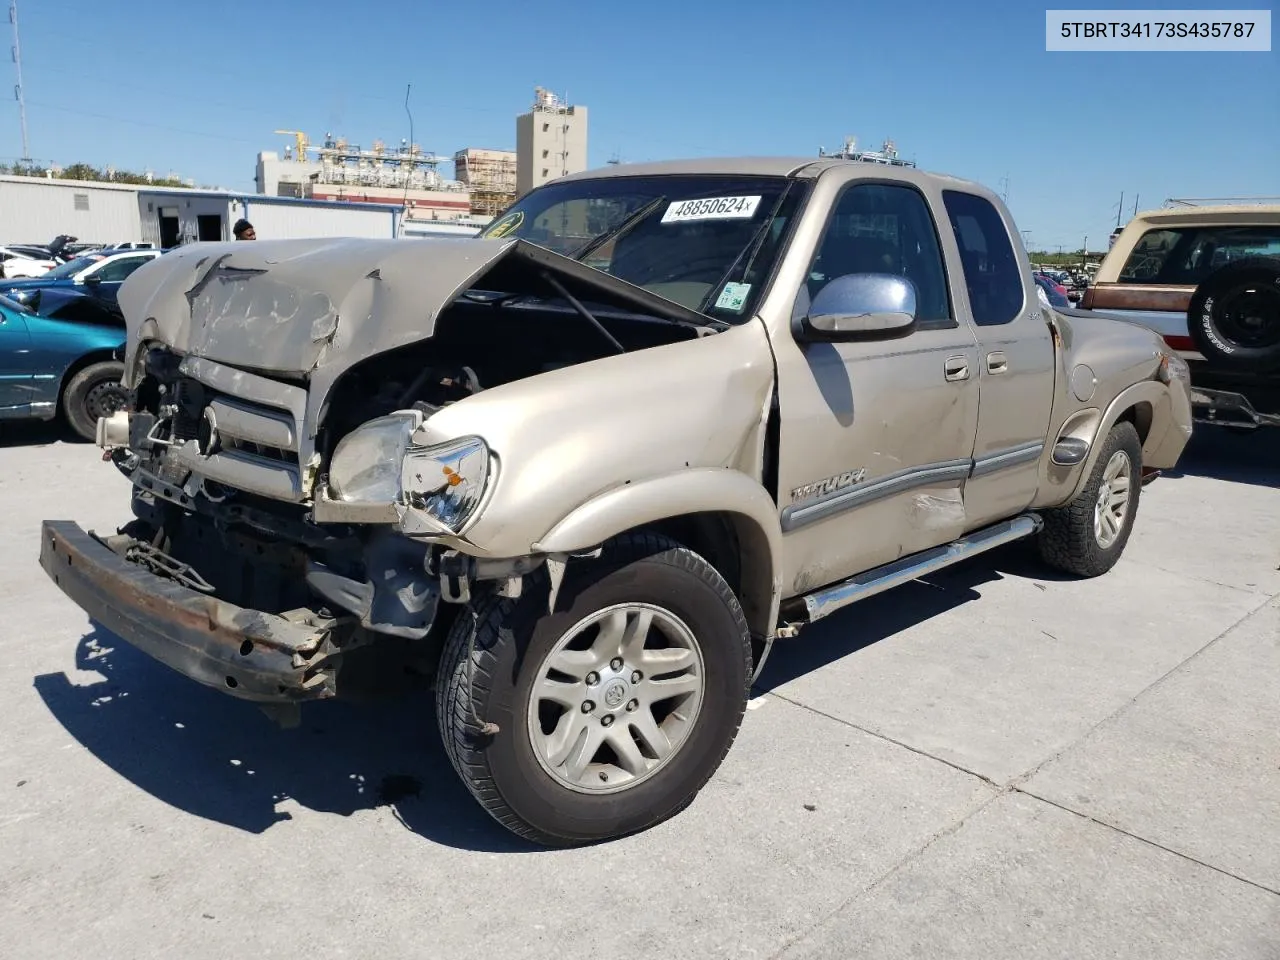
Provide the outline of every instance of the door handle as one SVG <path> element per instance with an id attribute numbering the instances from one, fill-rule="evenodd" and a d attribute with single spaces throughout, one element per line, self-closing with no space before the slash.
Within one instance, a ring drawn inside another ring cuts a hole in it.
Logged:
<path id="1" fill-rule="evenodd" d="M 963 356 L 954 356 L 946 359 L 944 367 L 946 381 L 960 381 L 968 379 L 969 375 L 969 369 L 967 358 Z"/>
<path id="2" fill-rule="evenodd" d="M 989 374 L 1001 374 L 1007 372 L 1008 366 L 1006 355 L 1002 352 L 997 351 L 988 354 L 986 358 L 986 369 Z"/>

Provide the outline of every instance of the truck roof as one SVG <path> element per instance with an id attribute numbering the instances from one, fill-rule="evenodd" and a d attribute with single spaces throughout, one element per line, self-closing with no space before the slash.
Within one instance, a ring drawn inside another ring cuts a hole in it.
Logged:
<path id="1" fill-rule="evenodd" d="M 598 179 L 612 177 L 678 175 L 774 176 L 812 179 L 834 167 L 856 167 L 867 170 L 878 178 L 917 183 L 931 181 L 952 187 L 961 185 L 987 192 L 980 184 L 941 174 L 927 172 L 911 167 L 902 167 L 836 157 L 709 157 L 611 165 L 559 177 L 555 182 Z"/>
<path id="2" fill-rule="evenodd" d="M 1230 204 L 1168 207 L 1141 212 L 1129 222 L 1164 226 L 1190 226 L 1206 224 L 1271 224 L 1280 223 L 1280 204 Z"/>

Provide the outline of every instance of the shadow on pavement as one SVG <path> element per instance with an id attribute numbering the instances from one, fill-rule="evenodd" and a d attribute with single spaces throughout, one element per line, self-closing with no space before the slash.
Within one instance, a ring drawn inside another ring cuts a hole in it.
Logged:
<path id="1" fill-rule="evenodd" d="M 860 602 L 802 630 L 797 639 L 777 641 L 753 690 L 766 693 L 936 616 L 980 598 L 977 588 L 1007 576 L 1044 583 L 1072 578 L 1054 572 L 1037 559 L 1032 544 L 1024 542 L 1010 544 L 923 579 L 911 582 Z"/>
<path id="2" fill-rule="evenodd" d="M 29 420 L 0 421 L 0 448 L 44 446 L 59 442 L 81 445 L 87 443 L 71 430 L 61 419 L 49 421 Z"/>
<path id="3" fill-rule="evenodd" d="M 1188 475 L 1261 486 L 1280 487 L 1280 428 L 1266 427 L 1247 432 L 1234 432 L 1225 428 L 1196 424 L 1192 438 L 1175 469 L 1163 471 L 1163 477 L 1174 478 Z"/>
<path id="4" fill-rule="evenodd" d="M 319 703 L 304 705 L 300 728 L 281 730 L 252 704 L 206 688 L 157 663 L 100 627 L 82 639 L 76 652 L 78 669 L 100 673 L 105 679 L 79 686 L 65 673 L 40 675 L 33 680 L 36 691 L 66 730 L 107 766 L 156 798 L 191 814 L 257 834 L 292 815 L 276 806 L 290 801 L 314 811 L 344 815 L 388 805 L 406 828 L 442 845 L 487 852 L 531 852 L 539 849 L 509 834 L 479 807 L 456 776 L 437 738 L 432 699 L 426 694 L 373 704 Z"/>

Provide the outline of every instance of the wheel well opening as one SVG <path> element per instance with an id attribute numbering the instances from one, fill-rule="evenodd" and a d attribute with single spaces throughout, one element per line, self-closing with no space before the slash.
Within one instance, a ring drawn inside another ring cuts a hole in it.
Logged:
<path id="1" fill-rule="evenodd" d="M 1153 408 L 1149 402 L 1140 402 L 1125 410 L 1120 416 L 1117 421 L 1126 421 L 1133 424 L 1141 442 L 1145 443 L 1151 428 L 1153 417 Z"/>
<path id="2" fill-rule="evenodd" d="M 72 378 L 82 370 L 96 363 L 117 361 L 117 350 L 110 348 L 104 348 L 84 354 L 69 365 L 64 372 L 59 387 L 59 393 Z"/>
<path id="3" fill-rule="evenodd" d="M 669 518 L 650 525 L 650 528 L 679 542 L 700 555 L 717 570 L 741 601 L 741 555 L 735 527 L 728 514 L 716 512 L 707 512 Z"/>

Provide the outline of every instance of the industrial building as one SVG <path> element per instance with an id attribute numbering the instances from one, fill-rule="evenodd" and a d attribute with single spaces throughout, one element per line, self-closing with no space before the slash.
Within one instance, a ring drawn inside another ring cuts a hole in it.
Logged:
<path id="1" fill-rule="evenodd" d="M 517 194 L 522 195 L 554 178 L 587 170 L 587 109 L 582 106 L 569 105 L 545 89 L 538 86 L 535 90 L 535 99 L 530 111 L 517 117 L 516 127 L 517 151 Z"/>
<path id="2" fill-rule="evenodd" d="M 468 148 L 457 152 L 454 156 L 455 178 L 469 191 L 472 215 L 488 218 L 496 217 L 516 200 L 518 156 L 514 151 Z"/>
<path id="3" fill-rule="evenodd" d="M 423 152 L 419 145 L 402 142 L 398 148 L 390 149 L 379 139 L 368 149 L 327 133 L 320 146 L 313 146 L 305 133 L 297 131 L 276 131 L 294 136 L 296 142 L 285 149 L 283 158 L 274 150 L 258 153 L 255 186 L 259 195 L 363 203 L 392 204 L 405 207 L 407 220 L 450 221 L 472 221 L 472 203 L 465 184 L 443 178 L 437 168 L 446 158 Z"/>
<path id="4" fill-rule="evenodd" d="M 257 157 L 255 184 L 258 195 L 288 198 L 404 205 L 406 228 L 422 221 L 457 224 L 474 230 L 496 217 L 527 191 L 557 177 L 587 169 L 587 108 L 569 104 L 540 86 L 528 113 L 516 117 L 516 151 L 469 147 L 453 153 L 454 179 L 445 179 L 438 170 L 447 159 L 402 140 L 398 147 L 389 148 L 384 140 L 374 140 L 369 150 L 327 132 L 318 146 L 301 130 L 275 130 L 276 134 L 293 138 L 281 151 L 261 151 Z"/>
<path id="5" fill-rule="evenodd" d="M 162 248 L 197 241 L 230 240 L 232 225 L 241 217 L 253 221 L 259 238 L 310 238 L 343 236 L 390 237 L 469 236 L 479 231 L 476 225 L 460 220 L 411 219 L 403 205 L 269 196 L 231 192 L 152 187 L 46 178 L 0 176 L 0 210 L 4 210 L 1 241 L 12 243 L 44 243 L 65 232 L 87 243 L 145 242 Z"/>

